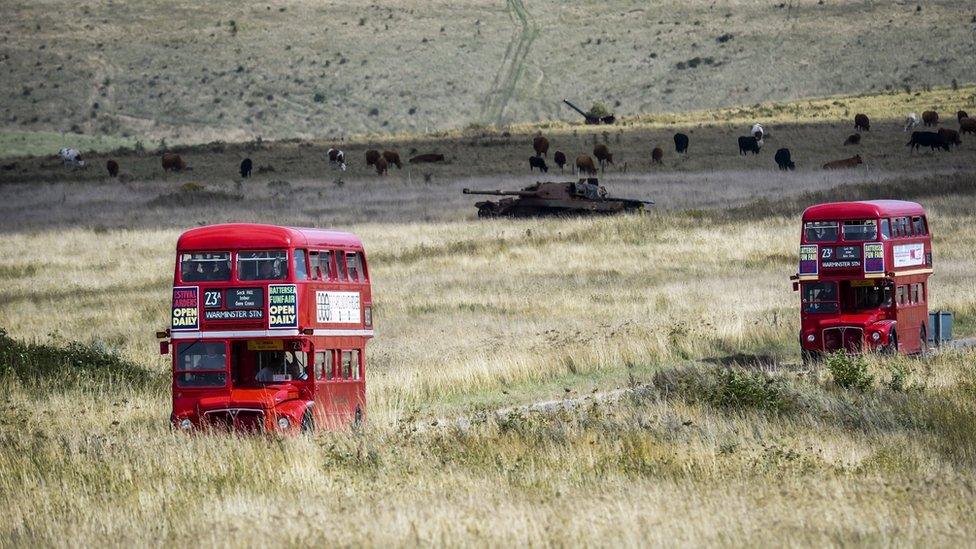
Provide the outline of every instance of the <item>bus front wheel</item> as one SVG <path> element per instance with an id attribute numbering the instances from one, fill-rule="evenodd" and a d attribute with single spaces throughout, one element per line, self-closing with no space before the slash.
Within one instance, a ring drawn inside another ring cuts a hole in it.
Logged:
<path id="1" fill-rule="evenodd" d="M 897 354 L 898 350 L 898 343 L 897 332 L 893 329 L 889 335 L 889 341 L 887 345 L 883 348 L 883 353 L 888 354 Z"/>
<path id="2" fill-rule="evenodd" d="M 821 353 L 817 351 L 804 348 L 801 348 L 801 356 L 803 365 L 809 365 L 818 362 L 820 358 Z"/>
<path id="3" fill-rule="evenodd" d="M 309 433 L 314 431 L 314 421 L 311 410 L 307 410 L 303 415 L 301 422 L 301 431 L 304 433 Z"/>

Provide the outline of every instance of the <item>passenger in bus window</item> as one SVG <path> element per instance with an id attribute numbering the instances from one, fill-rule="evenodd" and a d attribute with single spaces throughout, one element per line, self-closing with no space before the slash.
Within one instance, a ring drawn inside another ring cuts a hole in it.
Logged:
<path id="1" fill-rule="evenodd" d="M 223 345 L 215 343 L 207 343 L 205 347 L 206 354 L 201 358 L 197 369 L 204 370 L 223 370 L 225 366 L 225 358 L 221 352 Z"/>

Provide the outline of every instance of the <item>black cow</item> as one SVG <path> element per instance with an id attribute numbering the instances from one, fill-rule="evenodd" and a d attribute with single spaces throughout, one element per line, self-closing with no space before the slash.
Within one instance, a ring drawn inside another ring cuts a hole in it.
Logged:
<path id="1" fill-rule="evenodd" d="M 758 154 L 763 143 L 763 141 L 758 139 L 754 136 L 739 136 L 738 141 L 739 151 L 740 155 L 744 155 L 751 151 L 754 154 Z"/>
<path id="2" fill-rule="evenodd" d="M 921 132 L 917 131 L 912 133 L 911 140 L 905 145 L 911 147 L 912 151 L 918 150 L 920 147 L 929 146 L 933 151 L 937 148 L 941 148 L 945 151 L 949 151 L 950 147 L 948 142 L 943 135 L 933 132 Z"/>
<path id="3" fill-rule="evenodd" d="M 541 172 L 546 173 L 548 172 L 548 167 L 545 161 L 542 157 L 536 157 L 534 156 L 529 158 L 530 168 L 530 172 L 535 168 L 539 168 Z"/>
<path id="4" fill-rule="evenodd" d="M 774 159 L 780 170 L 795 170 L 795 163 L 791 159 L 791 151 L 787 148 L 781 148 L 776 151 Z"/>
<path id="5" fill-rule="evenodd" d="M 688 149 L 689 143 L 689 137 L 685 134 L 681 133 L 677 133 L 673 136 L 675 147 L 677 153 L 686 153 Z"/>
<path id="6" fill-rule="evenodd" d="M 247 178 L 251 176 L 253 164 L 251 158 L 245 158 L 241 163 L 239 168 L 240 174 L 242 178 Z"/>

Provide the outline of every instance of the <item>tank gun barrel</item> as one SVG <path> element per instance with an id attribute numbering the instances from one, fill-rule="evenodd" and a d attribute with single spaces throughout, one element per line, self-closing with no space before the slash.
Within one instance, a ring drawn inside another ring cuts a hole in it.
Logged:
<path id="1" fill-rule="evenodd" d="M 580 109 L 573 104 L 567 99 L 562 100 L 566 104 L 581 115 L 585 117 L 589 117 L 589 115 L 585 112 Z"/>
<path id="2" fill-rule="evenodd" d="M 481 190 L 465 188 L 462 191 L 463 194 L 478 195 L 510 196 L 519 196 L 528 197 L 535 196 L 536 193 L 529 191 L 521 191 L 515 190 L 511 191 L 495 190 Z"/>

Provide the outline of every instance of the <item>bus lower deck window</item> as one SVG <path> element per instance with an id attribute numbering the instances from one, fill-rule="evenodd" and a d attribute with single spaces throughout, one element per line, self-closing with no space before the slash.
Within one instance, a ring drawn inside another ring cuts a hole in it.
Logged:
<path id="1" fill-rule="evenodd" d="M 324 351 L 317 351 L 315 354 L 315 379 L 320 380 L 324 378 L 331 381 L 334 377 L 333 367 L 334 361 L 334 351 L 330 350 L 326 350 Z"/>

